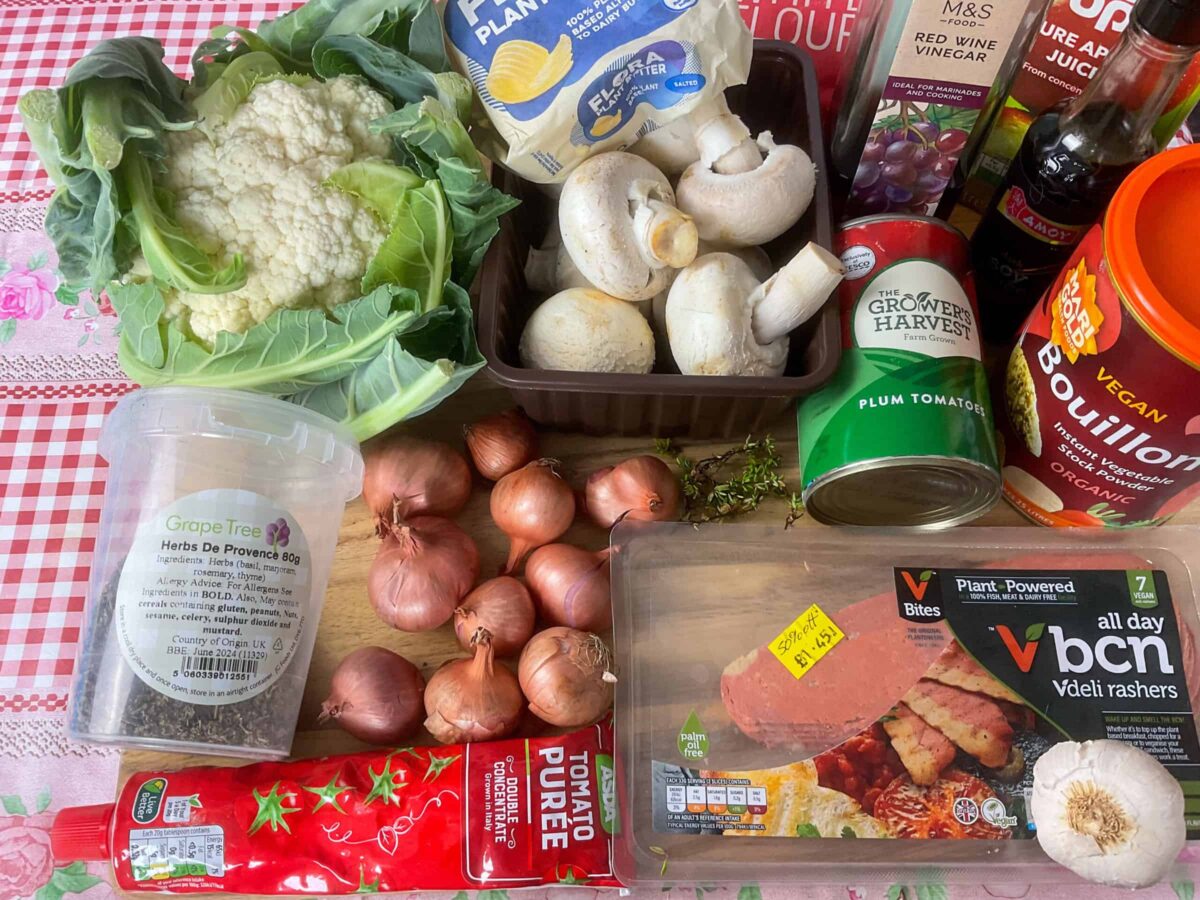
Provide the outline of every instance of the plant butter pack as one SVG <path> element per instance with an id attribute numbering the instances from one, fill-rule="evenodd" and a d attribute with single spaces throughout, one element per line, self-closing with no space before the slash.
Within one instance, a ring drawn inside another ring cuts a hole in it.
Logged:
<path id="1" fill-rule="evenodd" d="M 451 0 L 445 6 L 444 19 L 450 52 L 457 66 L 471 81 L 494 128 L 508 149 L 497 157 L 522 176 L 536 182 L 559 182 L 579 163 L 597 152 L 620 149 L 720 94 L 729 86 L 746 82 L 753 42 L 736 5 L 715 0 L 613 0 L 597 3 L 530 4 L 514 2 L 484 3 L 479 0 Z"/>

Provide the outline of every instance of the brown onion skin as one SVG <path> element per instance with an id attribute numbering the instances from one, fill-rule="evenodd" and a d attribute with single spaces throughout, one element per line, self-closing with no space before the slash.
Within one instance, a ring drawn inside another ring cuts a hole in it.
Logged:
<path id="1" fill-rule="evenodd" d="M 436 628 L 448 621 L 463 598 L 469 592 L 479 573 L 479 555 L 474 541 L 452 521 L 438 517 L 417 517 L 393 529 L 380 545 L 368 577 L 368 595 L 377 613 L 386 624 L 403 631 L 418 632 Z"/>
<path id="2" fill-rule="evenodd" d="M 590 518 L 601 527 L 610 528 L 623 519 L 639 521 L 673 521 L 678 519 L 682 506 L 682 491 L 678 478 L 662 460 L 650 455 L 629 458 L 616 466 L 599 469 L 589 477 L 585 489 L 585 508 Z"/>
<path id="3" fill-rule="evenodd" d="M 381 745 L 398 743 L 418 732 L 424 717 L 423 699 L 425 680 L 420 671 L 413 663 L 398 654 L 377 645 L 358 648 L 343 658 L 334 671 L 329 697 L 322 703 L 319 721 L 332 720 L 344 731 L 364 742 Z"/>
<path id="4" fill-rule="evenodd" d="M 604 631 L 612 625 L 609 548 L 594 553 L 567 544 L 557 543 L 545 545 L 532 552 L 526 563 L 525 578 L 542 620 L 551 625 L 566 626 L 584 631 Z"/>
<path id="5" fill-rule="evenodd" d="M 539 459 L 500 479 L 491 492 L 490 509 L 493 520 L 510 539 L 510 549 L 502 574 L 511 574 L 517 570 L 528 553 L 537 547 L 555 540 L 568 530 L 574 520 L 576 505 L 574 492 L 555 470 L 556 460 Z"/>
<path id="6" fill-rule="evenodd" d="M 582 727 L 599 719 L 612 706 L 613 686 L 602 677 L 612 669 L 611 655 L 603 641 L 595 635 L 566 627 L 553 627 L 535 634 L 522 652 L 518 667 L 519 685 L 529 701 L 529 710 L 543 721 L 562 727 Z"/>
<path id="7" fill-rule="evenodd" d="M 480 626 L 490 631 L 494 653 L 501 657 L 516 656 L 534 633 L 535 617 L 534 603 L 525 585 L 512 576 L 500 576 L 482 583 L 468 594 L 454 614 L 454 630 L 460 646 L 466 650 L 471 650 L 473 637 Z"/>
<path id="8" fill-rule="evenodd" d="M 387 524 L 423 515 L 454 517 L 466 504 L 471 494 L 472 478 L 469 465 L 461 453 L 446 443 L 405 436 L 397 436 L 372 444 L 365 455 L 363 498 L 379 524 L 378 530 L 382 537 Z"/>
<path id="9" fill-rule="evenodd" d="M 512 733 L 519 726 L 524 699 L 516 677 L 508 668 L 494 663 L 494 652 L 486 629 L 479 629 L 473 639 L 475 643 L 473 658 L 449 661 L 436 671 L 427 684 L 424 699 L 426 714 L 425 727 L 440 743 L 463 743 L 499 739 Z"/>
<path id="10" fill-rule="evenodd" d="M 538 458 L 538 436 L 532 424 L 520 409 L 513 409 L 505 412 L 486 417 L 464 428 L 464 436 L 468 451 L 476 468 L 485 479 L 495 481 L 523 467 Z"/>

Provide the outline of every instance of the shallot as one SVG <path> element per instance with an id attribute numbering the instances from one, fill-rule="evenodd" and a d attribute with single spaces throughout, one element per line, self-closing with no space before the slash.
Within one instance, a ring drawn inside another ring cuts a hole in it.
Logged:
<path id="1" fill-rule="evenodd" d="M 510 539 L 510 549 L 502 574 L 512 574 L 531 550 L 555 540 L 569 529 L 575 514 L 575 498 L 570 486 L 557 474 L 555 460 L 541 458 L 505 476 L 495 485 L 490 498 L 491 515 L 497 525 Z"/>
<path id="2" fill-rule="evenodd" d="M 373 446 L 366 454 L 363 493 L 364 499 L 376 519 L 377 530 L 382 537 L 389 525 L 416 516 L 424 515 L 453 516 L 463 508 L 470 496 L 472 479 L 469 467 L 463 455 L 448 444 L 411 437 L 396 437 Z"/>
<path id="3" fill-rule="evenodd" d="M 322 703 L 319 721 L 332 720 L 345 731 L 358 739 L 375 744 L 392 744 L 408 738 L 418 730 L 422 721 L 425 681 L 419 669 L 407 659 L 387 649 L 376 646 L 367 646 L 354 651 L 343 658 L 334 671 L 329 697 Z"/>
<path id="4" fill-rule="evenodd" d="M 502 576 L 486 581 L 470 592 L 454 614 L 454 628 L 459 644 L 465 649 L 470 649 L 473 636 L 479 628 L 486 628 L 490 633 L 493 648 L 497 656 L 515 656 L 525 645 L 534 632 L 535 608 L 529 592 L 519 580 L 510 576 Z"/>
<path id="5" fill-rule="evenodd" d="M 610 584 L 609 548 L 593 553 L 567 544 L 557 543 L 543 546 L 533 552 L 526 563 L 525 577 L 542 618 L 552 625 L 567 626 L 585 631 L 601 631 L 611 626 L 612 618 Z"/>
<path id="6" fill-rule="evenodd" d="M 429 516 L 415 518 L 392 527 L 379 548 L 368 577 L 368 595 L 377 613 L 384 622 L 400 630 L 414 632 L 430 630 L 446 622 L 474 583 L 479 573 L 479 555 L 474 541 L 454 523 L 447 519 Z"/>
<path id="7" fill-rule="evenodd" d="M 424 703 L 427 716 L 424 727 L 441 743 L 461 743 L 502 738 L 511 733 L 519 723 L 523 698 L 517 679 L 509 669 L 495 664 L 491 633 L 480 627 L 472 637 L 474 657 L 446 662 L 430 679 L 425 692 Z"/>
<path id="8" fill-rule="evenodd" d="M 596 721 L 611 707 L 616 679 L 612 672 L 612 657 L 606 645 L 598 636 L 567 627 L 552 627 L 536 634 L 526 646 L 519 659 L 518 674 L 520 687 L 529 701 L 529 710 L 548 723 L 563 727 L 579 727 Z"/>
<path id="9" fill-rule="evenodd" d="M 468 450 L 477 470 L 487 479 L 495 481 L 521 468 L 538 457 L 538 439 L 532 424 L 520 409 L 513 409 L 506 412 L 486 417 L 471 425 L 464 428 L 464 437 Z"/>
<path id="10" fill-rule="evenodd" d="M 664 462 L 652 456 L 644 455 L 628 459 L 614 467 L 607 467 L 594 472 L 588 479 L 585 490 L 585 506 L 590 517 L 602 527 L 610 528 L 621 520 L 658 521 L 677 519 L 681 510 L 682 493 L 678 479 Z"/>

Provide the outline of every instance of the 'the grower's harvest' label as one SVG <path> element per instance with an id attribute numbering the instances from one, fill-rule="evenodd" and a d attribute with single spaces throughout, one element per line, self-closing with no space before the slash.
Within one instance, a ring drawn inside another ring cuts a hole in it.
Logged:
<path id="1" fill-rule="evenodd" d="M 1005 411 L 1001 424 L 1005 442 L 1005 494 L 1020 510 L 1041 524 L 1122 526 L 1163 522 L 1200 494 L 1200 421 L 1196 401 L 1197 371 L 1161 346 L 1126 307 L 1104 261 L 1103 228 L 1097 225 L 1085 239 L 1057 282 L 1030 316 L 1024 333 L 1009 359 L 1005 388 Z"/>
<path id="2" fill-rule="evenodd" d="M 245 490 L 213 489 L 184 496 L 141 525 L 122 568 L 116 602 L 117 633 L 123 656 L 138 677 L 157 691 L 178 700 L 201 705 L 216 705 L 243 701 L 267 689 L 282 675 L 299 647 L 310 595 L 311 559 L 304 534 L 295 519 L 264 496 Z"/>
<path id="3" fill-rule="evenodd" d="M 849 273 L 841 288 L 844 352 L 838 372 L 828 386 L 801 401 L 798 414 L 802 475 L 806 492 L 826 476 L 860 463 L 906 457 L 929 457 L 966 460 L 995 470 L 998 462 L 974 304 L 953 266 L 964 262 L 961 238 L 955 232 L 912 219 L 880 219 L 847 225 L 842 237 L 843 262 Z M 915 248 L 929 244 L 919 257 Z"/>

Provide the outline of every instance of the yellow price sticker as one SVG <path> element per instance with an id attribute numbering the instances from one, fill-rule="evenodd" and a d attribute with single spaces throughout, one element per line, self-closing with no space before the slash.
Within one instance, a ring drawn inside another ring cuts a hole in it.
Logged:
<path id="1" fill-rule="evenodd" d="M 813 605 L 803 612 L 769 644 L 769 649 L 796 679 L 800 679 L 809 672 L 814 665 L 846 636 L 818 605 Z"/>

